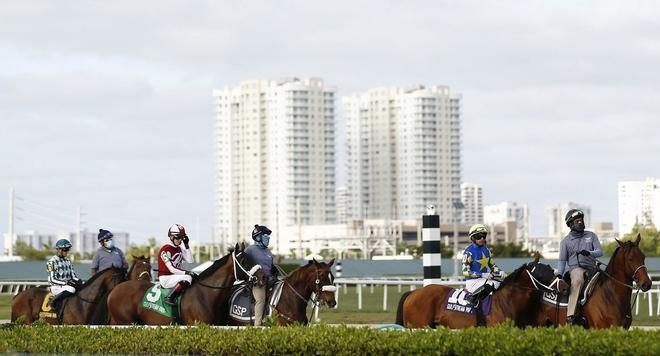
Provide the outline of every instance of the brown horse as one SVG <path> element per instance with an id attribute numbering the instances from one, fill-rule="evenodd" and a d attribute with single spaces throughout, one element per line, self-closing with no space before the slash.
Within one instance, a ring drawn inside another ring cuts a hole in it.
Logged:
<path id="1" fill-rule="evenodd" d="M 554 275 L 553 270 L 549 265 L 538 263 L 538 256 L 534 261 L 518 268 L 502 281 L 499 289 L 493 292 L 490 313 L 485 316 L 485 325 L 489 326 L 497 324 L 509 319 L 513 320 L 516 325 L 522 327 L 527 321 L 527 314 L 540 307 L 541 291 L 562 290 L 562 285 Z M 428 285 L 420 289 L 404 293 L 401 298 L 398 306 L 396 324 L 413 328 L 434 327 L 441 325 L 451 328 L 464 328 L 476 325 L 476 316 L 445 309 L 444 304 L 453 288 L 441 285 Z"/>
<path id="2" fill-rule="evenodd" d="M 118 268 L 110 268 L 96 274 L 85 283 L 75 294 L 64 299 L 59 303 L 66 303 L 63 311 L 61 320 L 62 324 L 89 324 L 95 312 L 97 305 L 107 293 L 120 283 L 125 281 L 125 270 Z M 48 300 L 43 300 L 49 292 L 47 288 L 38 287 L 34 287 L 17 294 L 12 301 L 12 306 L 11 321 L 29 324 L 39 319 L 41 310 L 50 314 L 55 312 L 48 304 Z M 52 324 L 59 324 L 57 318 L 49 317 L 45 317 L 44 320 Z"/>
<path id="3" fill-rule="evenodd" d="M 293 271 L 282 280 L 277 282 L 274 291 L 281 287 L 281 294 L 275 306 L 269 306 L 273 309 L 273 315 L 276 315 L 278 325 L 288 325 L 296 323 L 304 325 L 308 325 L 308 319 L 306 313 L 307 307 L 313 292 L 316 298 L 312 301 L 314 309 L 320 307 L 323 302 L 332 308 L 336 305 L 335 294 L 334 277 L 331 271 L 331 267 L 334 262 L 334 258 L 328 263 L 318 262 L 314 259 Z M 235 319 L 230 317 L 230 323 L 233 325 L 248 325 L 252 323 L 241 322 Z"/>
<path id="4" fill-rule="evenodd" d="M 149 281 L 152 279 L 151 274 L 152 267 L 149 258 L 143 255 L 137 256 L 133 255 L 133 261 L 131 266 L 128 271 L 128 280 L 145 280 Z"/>
<path id="5" fill-rule="evenodd" d="M 602 271 L 596 282 L 592 294 L 582 307 L 582 315 L 586 318 L 587 327 L 600 328 L 606 328 L 614 326 L 629 328 L 632 322 L 632 310 L 631 299 L 633 287 L 633 280 L 641 291 L 647 291 L 651 288 L 652 282 L 647 272 L 644 253 L 638 248 L 642 236 L 638 234 L 637 238 L 634 242 L 630 241 L 623 242 L 616 240 L 618 244 L 604 272 Z M 536 326 L 565 325 L 567 308 L 543 304 L 533 321 Z"/>
<path id="6" fill-rule="evenodd" d="M 230 293 L 230 288 L 237 279 L 244 280 L 256 278 L 263 281 L 263 272 L 256 266 L 249 256 L 243 253 L 244 247 L 237 244 L 234 251 L 216 261 L 209 267 L 201 273 L 183 295 L 181 309 L 181 318 L 183 323 L 187 325 L 202 323 L 217 325 L 222 323 L 227 319 L 219 311 L 222 305 L 227 304 Z M 141 307 L 141 301 L 147 290 L 153 286 L 150 281 L 130 281 L 119 286 L 112 291 L 108 298 L 108 308 L 110 316 L 110 323 L 114 325 L 142 324 L 153 325 L 168 325 L 174 323 L 173 319 Z"/>

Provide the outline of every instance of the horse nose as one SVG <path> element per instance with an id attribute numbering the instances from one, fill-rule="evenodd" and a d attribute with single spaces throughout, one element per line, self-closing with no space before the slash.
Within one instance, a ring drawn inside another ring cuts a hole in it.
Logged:
<path id="1" fill-rule="evenodd" d="M 334 308 L 336 305 L 337 304 L 335 300 L 331 300 L 328 302 L 328 306 L 331 308 Z"/>
<path id="2" fill-rule="evenodd" d="M 650 281 L 642 284 L 642 288 L 641 288 L 643 292 L 644 292 L 648 291 L 651 287 L 652 286 L 652 282 Z"/>

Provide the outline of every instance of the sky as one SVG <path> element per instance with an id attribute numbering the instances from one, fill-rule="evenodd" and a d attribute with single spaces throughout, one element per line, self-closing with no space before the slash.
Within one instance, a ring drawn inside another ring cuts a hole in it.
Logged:
<path id="1" fill-rule="evenodd" d="M 572 201 L 592 206 L 592 221 L 617 221 L 617 182 L 660 176 L 660 96 L 660 5 L 656 2 L 573 1 L 569 2 L 515 1 L 352 1 L 321 2 L 301 1 L 57 1 L 5 1 L 0 4 L 0 216 L 8 216 L 9 187 L 16 191 L 16 230 L 74 231 L 77 207 L 82 207 L 82 228 L 94 231 L 99 228 L 130 232 L 132 242 L 143 242 L 152 235 L 165 242 L 167 229 L 173 222 L 185 225 L 192 239 L 210 240 L 213 215 L 213 89 L 251 79 L 278 79 L 288 77 L 320 77 L 341 96 L 380 86 L 445 85 L 463 96 L 463 181 L 482 185 L 485 204 L 513 201 L 529 204 L 533 235 L 546 235 L 546 205 Z M 338 184 L 345 182 L 345 150 L 341 144 L 343 116 L 338 118 Z M 0 232 L 8 231 L 8 217 L 0 218 Z"/>

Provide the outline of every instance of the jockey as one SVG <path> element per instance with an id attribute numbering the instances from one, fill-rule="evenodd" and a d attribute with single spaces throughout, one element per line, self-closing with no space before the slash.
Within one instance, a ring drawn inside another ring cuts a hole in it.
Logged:
<path id="1" fill-rule="evenodd" d="M 92 260 L 91 275 L 92 276 L 98 272 L 112 267 L 128 269 L 128 264 L 122 251 L 118 248 L 114 246 L 113 235 L 109 230 L 99 229 L 99 233 L 97 238 L 99 243 L 101 246 L 96 252 Z"/>
<path id="2" fill-rule="evenodd" d="M 483 224 L 474 224 L 469 231 L 469 236 L 472 243 L 464 250 L 464 254 L 462 262 L 463 267 L 462 270 L 466 280 L 466 285 L 465 289 L 473 295 L 470 301 L 473 305 L 487 296 L 493 291 L 499 288 L 500 282 L 491 278 L 493 277 L 502 278 L 504 273 L 492 262 L 490 250 L 486 247 L 486 237 L 488 233 L 488 229 Z"/>
<path id="3" fill-rule="evenodd" d="M 169 295 L 165 298 L 165 303 L 175 305 L 177 296 L 186 288 L 191 285 L 195 273 L 181 268 L 183 260 L 189 263 L 194 262 L 192 254 L 189 248 L 189 239 L 185 231 L 184 227 L 178 224 L 173 224 L 168 231 L 168 236 L 171 242 L 164 245 L 160 250 L 158 256 L 158 270 L 159 282 L 163 288 L 173 288 Z M 185 249 L 181 248 L 182 241 Z"/>
<path id="4" fill-rule="evenodd" d="M 273 276 L 273 255 L 268 249 L 270 234 L 273 232 L 265 226 L 255 225 L 254 229 L 252 232 L 252 239 L 255 241 L 253 245 L 248 246 L 245 250 L 246 254 L 251 257 L 255 264 L 260 266 L 265 276 L 269 281 Z M 252 290 L 253 296 L 255 300 L 254 326 L 261 326 L 265 307 L 266 293 L 266 286 L 253 285 Z"/>
<path id="5" fill-rule="evenodd" d="M 585 231 L 584 213 L 577 209 L 570 209 L 565 217 L 565 221 L 567 225 L 571 230 L 568 235 L 563 238 L 560 244 L 560 250 L 558 268 L 558 277 L 563 276 L 567 263 L 571 282 L 567 313 L 567 324 L 574 324 L 578 323 L 574 316 L 580 291 L 584 282 L 584 275 L 587 271 L 591 273 L 597 271 L 596 258 L 603 255 L 603 251 L 597 235 L 590 231 Z M 581 259 L 579 255 L 586 256 Z"/>
<path id="6" fill-rule="evenodd" d="M 72 246 L 70 242 L 66 239 L 61 239 L 56 242 L 55 247 L 58 253 L 47 261 L 47 269 L 49 273 L 48 280 L 50 284 L 49 290 L 54 296 L 50 303 L 51 307 L 56 307 L 59 302 L 66 297 L 75 294 L 76 288 L 80 286 L 81 281 L 77 276 L 70 261 L 67 256 L 69 251 Z"/>

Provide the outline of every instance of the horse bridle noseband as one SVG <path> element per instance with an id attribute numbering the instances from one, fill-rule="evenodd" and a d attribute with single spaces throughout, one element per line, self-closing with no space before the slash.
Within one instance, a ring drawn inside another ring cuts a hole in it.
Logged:
<path id="1" fill-rule="evenodd" d="M 312 302 L 313 306 L 313 310 L 320 307 L 321 299 L 321 293 L 326 292 L 336 292 L 336 286 L 329 284 L 320 286 L 320 275 L 318 267 L 314 267 L 316 268 L 315 290 L 314 291 L 315 296 Z M 289 283 L 284 279 L 283 283 L 288 286 L 301 301 L 307 303 L 309 300 L 305 298 Z M 278 311 L 278 315 L 290 322 L 295 322 L 297 321 L 291 318 L 277 310 L 276 306 L 271 306 Z M 332 281 L 329 282 L 332 283 Z"/>

